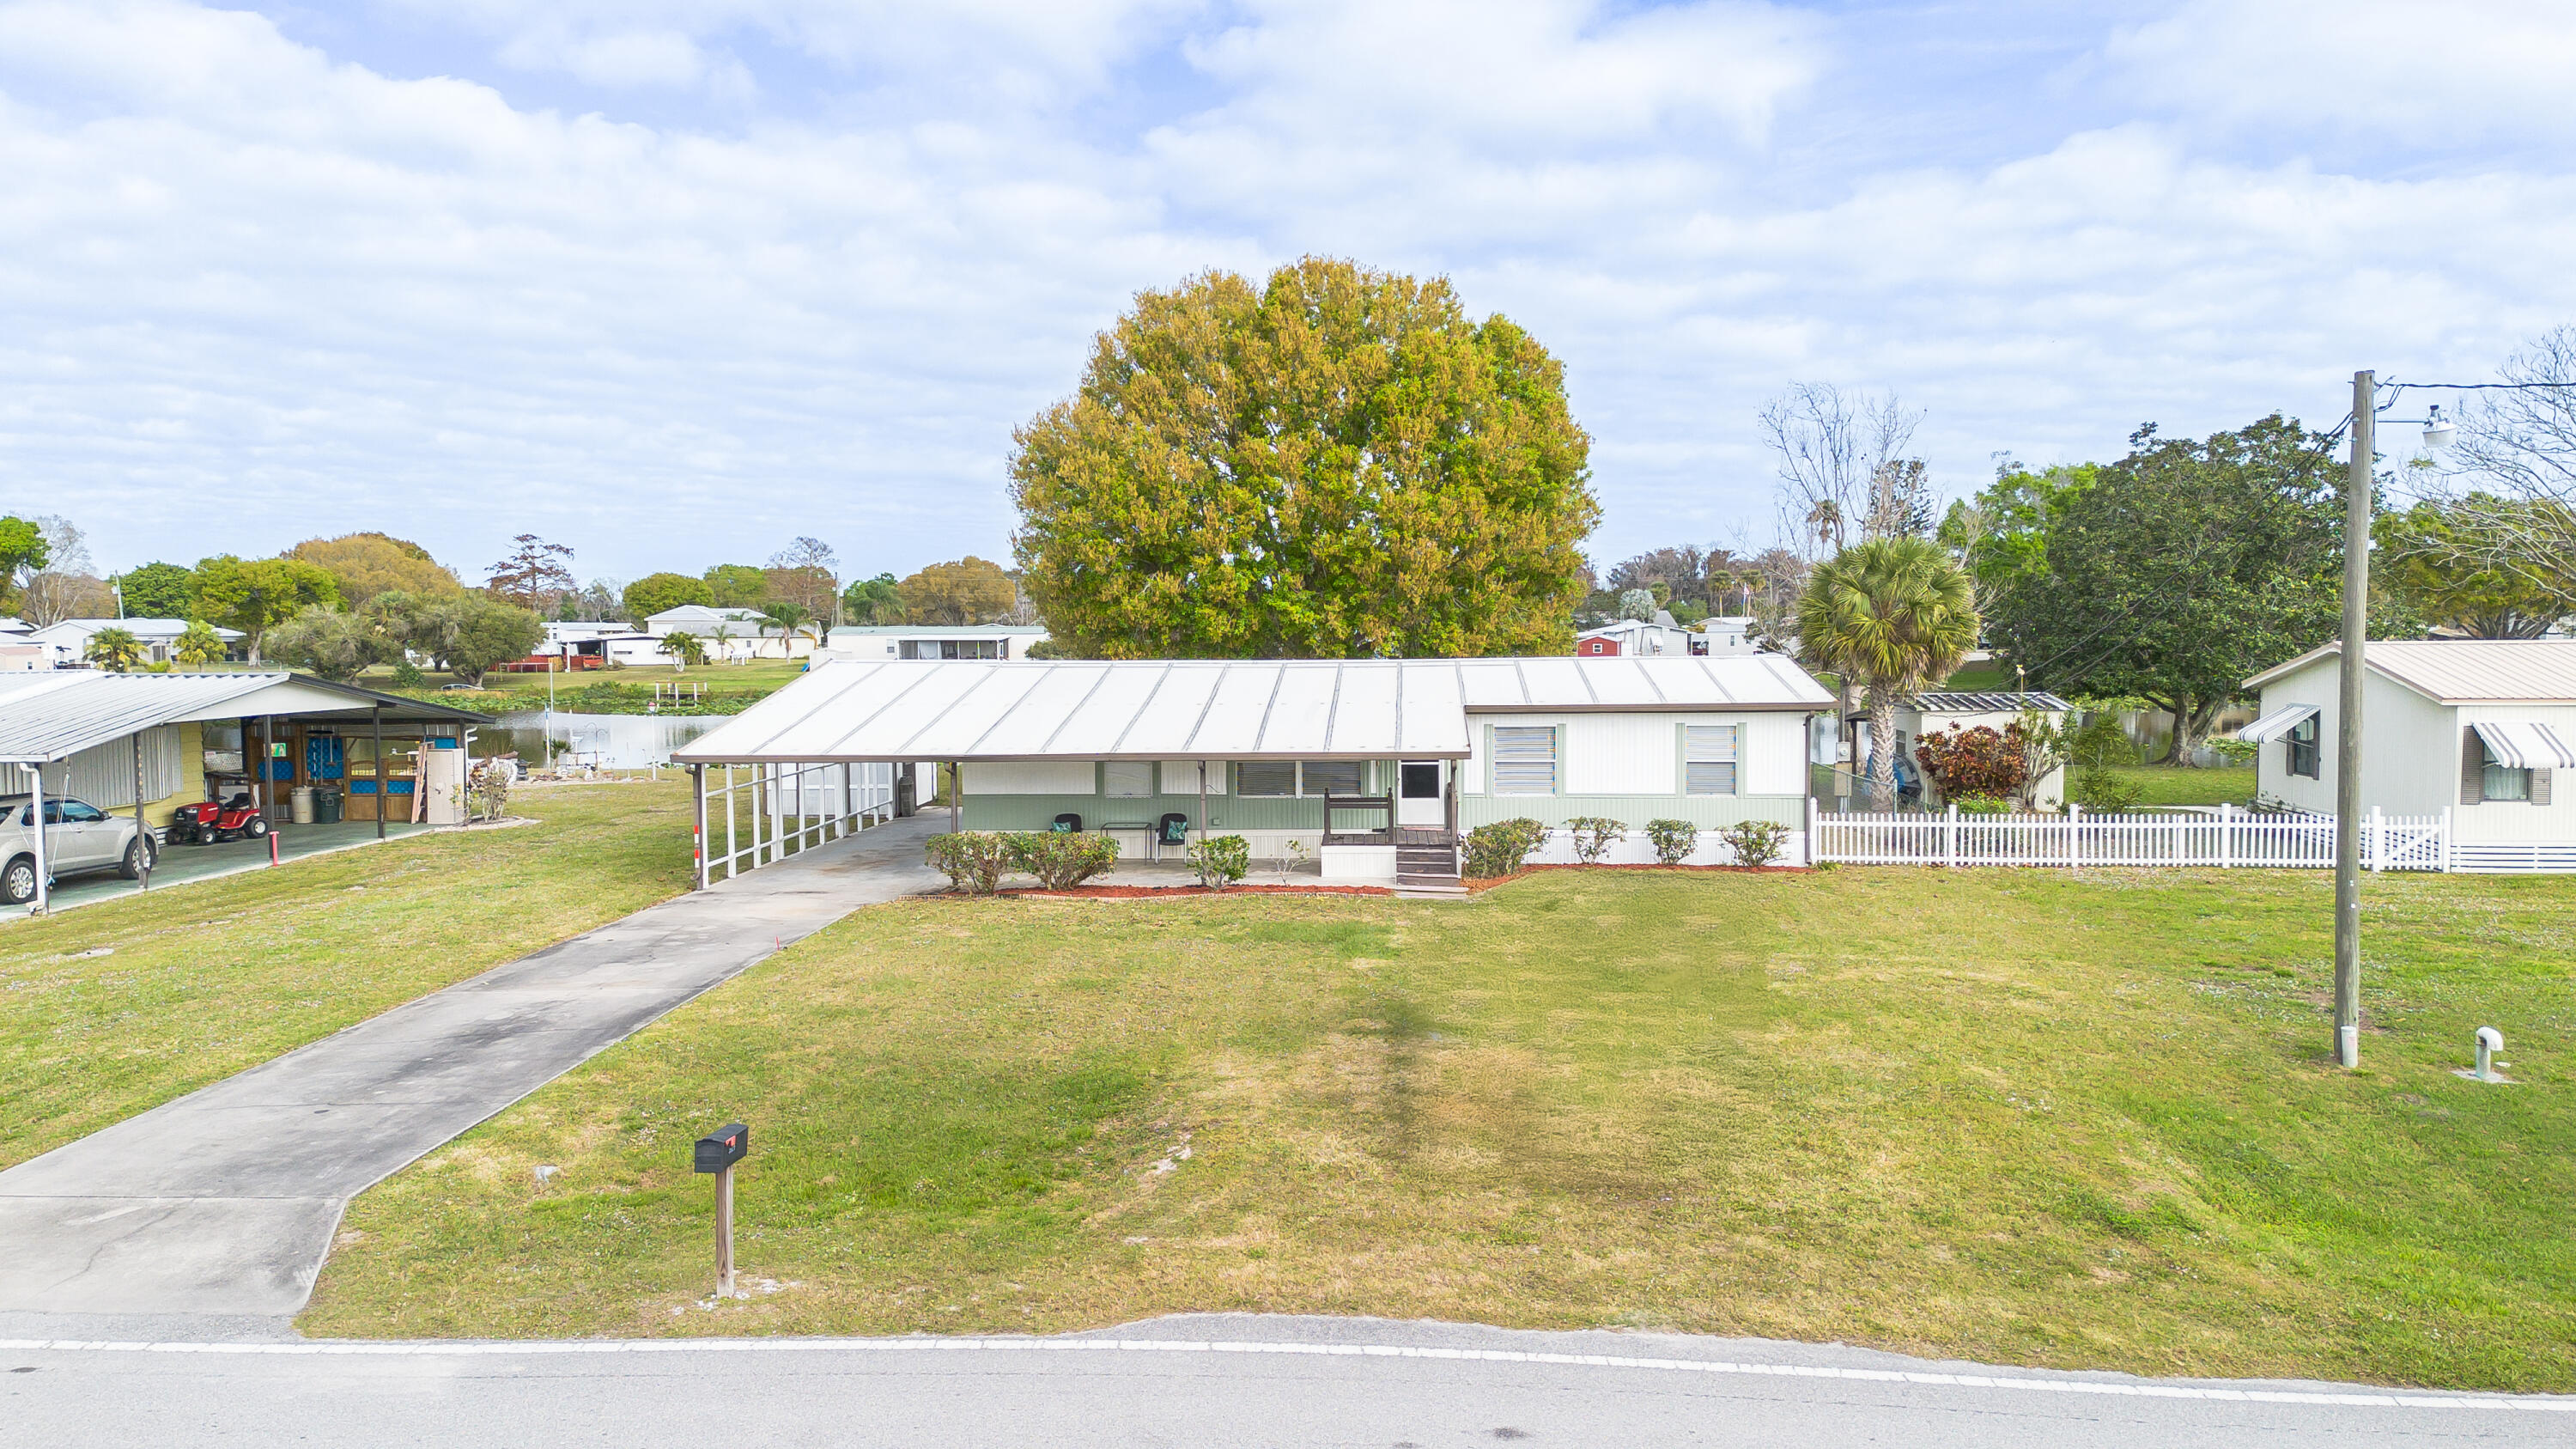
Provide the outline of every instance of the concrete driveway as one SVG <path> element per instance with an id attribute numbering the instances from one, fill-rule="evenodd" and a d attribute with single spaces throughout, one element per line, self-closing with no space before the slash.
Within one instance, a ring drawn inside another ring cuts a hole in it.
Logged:
<path id="1" fill-rule="evenodd" d="M 0 1173 L 0 1313 L 286 1315 L 303 1308 L 345 1205 L 353 1196 L 644 1025 L 857 907 L 945 886 L 945 878 L 922 864 L 923 841 L 947 826 L 944 812 L 899 820 L 648 909 L 413 1002 Z"/>

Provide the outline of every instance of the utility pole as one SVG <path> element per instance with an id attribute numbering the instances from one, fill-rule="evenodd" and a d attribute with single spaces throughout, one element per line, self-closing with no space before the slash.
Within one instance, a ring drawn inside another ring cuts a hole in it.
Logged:
<path id="1" fill-rule="evenodd" d="M 2334 928 L 2336 1055 L 2343 1068 L 2359 1066 L 2360 926 L 2359 876 L 2362 724 L 2369 559 L 2374 473 L 2375 375 L 2366 370 L 2355 373 L 2351 456 L 2346 484 L 2345 567 L 2339 682 L 2335 924 Z"/>

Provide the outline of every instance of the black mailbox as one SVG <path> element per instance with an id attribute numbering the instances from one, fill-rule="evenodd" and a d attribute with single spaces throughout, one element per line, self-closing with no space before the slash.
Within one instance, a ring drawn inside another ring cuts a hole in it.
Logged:
<path id="1" fill-rule="evenodd" d="M 735 1123 L 725 1126 L 715 1133 L 697 1140 L 695 1144 L 694 1169 L 697 1174 L 722 1173 L 748 1154 L 749 1130 L 747 1124 Z"/>

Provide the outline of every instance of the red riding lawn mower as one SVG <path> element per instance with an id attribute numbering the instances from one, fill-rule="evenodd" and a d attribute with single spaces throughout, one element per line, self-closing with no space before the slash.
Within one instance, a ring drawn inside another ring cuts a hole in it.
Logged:
<path id="1" fill-rule="evenodd" d="M 175 843 L 206 845 L 228 840 L 263 838 L 271 832 L 264 815 L 254 806 L 250 793 L 243 792 L 220 804 L 210 801 L 183 806 L 175 814 L 169 837 Z"/>

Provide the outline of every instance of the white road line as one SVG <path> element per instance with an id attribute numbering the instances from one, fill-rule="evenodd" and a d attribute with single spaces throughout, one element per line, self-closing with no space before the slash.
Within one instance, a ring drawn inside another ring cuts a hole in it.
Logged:
<path id="1" fill-rule="evenodd" d="M 1616 1368 L 1719 1375 L 1815 1379 L 2109 1396 L 2371 1408 L 2458 1409 L 2473 1408 L 2576 1413 L 2576 1397 L 2378 1392 L 2335 1392 L 2187 1386 L 2134 1381 L 2010 1377 L 1901 1370 L 1398 1345 L 1124 1339 L 910 1338 L 904 1339 L 724 1338 L 720 1339 L 424 1342 L 194 1342 L 0 1338 L 0 1351 L 184 1354 L 253 1356 L 494 1357 L 692 1353 L 815 1353 L 1086 1352 L 1195 1353 L 1383 1358 Z"/>

